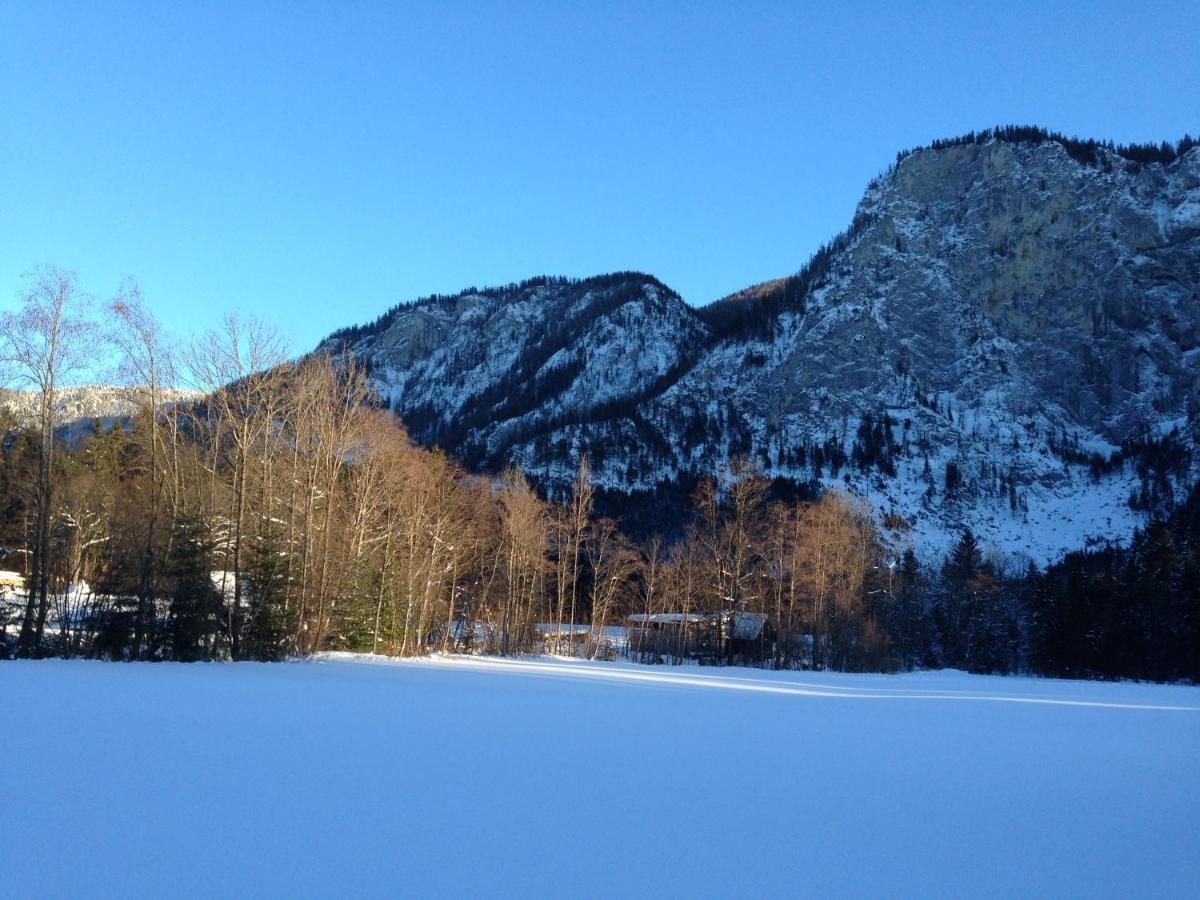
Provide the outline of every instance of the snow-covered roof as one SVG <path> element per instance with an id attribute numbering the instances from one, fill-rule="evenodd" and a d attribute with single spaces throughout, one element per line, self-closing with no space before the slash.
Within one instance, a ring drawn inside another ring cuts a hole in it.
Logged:
<path id="1" fill-rule="evenodd" d="M 759 638 L 767 618 L 765 614 L 757 613 L 735 612 L 726 615 L 725 621 L 732 619 L 733 625 L 731 637 L 740 640 L 753 640 Z"/>
<path id="2" fill-rule="evenodd" d="M 662 624 L 680 624 L 685 622 L 694 623 L 701 623 L 707 621 L 708 617 L 702 614 L 694 613 L 660 613 L 658 614 L 633 614 L 627 617 L 627 621 L 633 624 L 655 623 Z"/>
<path id="3" fill-rule="evenodd" d="M 766 614 L 743 612 L 723 612 L 720 617 L 721 624 L 727 626 L 732 622 L 731 636 L 735 639 L 744 640 L 753 640 L 760 636 L 767 619 Z M 715 617 L 699 613 L 660 613 L 656 614 L 632 614 L 627 617 L 627 622 L 632 625 L 659 624 L 681 624 L 685 622 L 698 624 L 713 621 Z"/>
<path id="4" fill-rule="evenodd" d="M 589 634 L 592 630 L 594 626 L 587 624 L 580 624 L 562 623 L 561 625 L 551 622 L 549 623 L 539 623 L 534 626 L 538 631 L 544 634 L 556 634 L 560 633 L 564 635 L 575 634 Z"/>

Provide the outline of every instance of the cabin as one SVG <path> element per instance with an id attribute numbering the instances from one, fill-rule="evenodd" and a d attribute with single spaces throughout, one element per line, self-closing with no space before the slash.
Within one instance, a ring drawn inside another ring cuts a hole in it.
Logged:
<path id="1" fill-rule="evenodd" d="M 628 646 L 631 652 L 683 658 L 697 658 L 709 650 L 712 640 L 710 617 L 700 613 L 659 613 L 655 614 L 633 614 L 626 618 Z"/>
<path id="2" fill-rule="evenodd" d="M 741 662 L 757 662 L 770 658 L 774 651 L 774 629 L 770 627 L 765 614 L 733 611 L 723 611 L 715 614 L 686 613 L 633 614 L 626 618 L 629 650 L 634 653 L 712 661 Z"/>
<path id="3" fill-rule="evenodd" d="M 766 615 L 761 613 L 733 612 L 724 614 L 723 627 L 725 642 L 723 647 L 726 659 L 730 662 L 760 662 L 769 658 L 774 654 L 775 644 L 775 631 L 769 624 Z"/>

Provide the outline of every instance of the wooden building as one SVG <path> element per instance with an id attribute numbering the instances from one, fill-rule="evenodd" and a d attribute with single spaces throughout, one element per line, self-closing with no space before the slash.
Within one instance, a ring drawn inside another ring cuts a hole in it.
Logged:
<path id="1" fill-rule="evenodd" d="M 729 611 L 714 614 L 680 613 L 634 614 L 626 618 L 630 652 L 655 656 L 729 662 L 756 662 L 770 657 L 774 650 L 774 630 L 770 627 L 765 614 Z"/>

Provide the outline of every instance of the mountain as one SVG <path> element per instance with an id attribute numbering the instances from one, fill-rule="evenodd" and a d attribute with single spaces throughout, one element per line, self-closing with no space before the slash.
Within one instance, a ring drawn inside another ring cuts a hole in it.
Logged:
<path id="1" fill-rule="evenodd" d="M 374 326 L 337 333 L 329 342 L 350 342 L 354 352 L 369 363 L 379 393 L 421 439 L 443 445 L 471 463 L 500 467 L 510 451 L 554 431 L 633 412 L 637 401 L 655 395 L 657 386 L 689 364 L 709 333 L 692 308 L 660 281 L 638 273 L 620 273 L 579 281 L 543 277 L 507 287 L 434 298 L 395 309 Z"/>
<path id="2" fill-rule="evenodd" d="M 58 435 L 74 446 L 87 434 L 95 421 L 108 430 L 116 424 L 127 422 L 137 409 L 137 405 L 128 388 L 112 385 L 93 384 L 66 387 L 57 390 L 54 414 Z M 0 389 L 0 409 L 9 411 L 21 425 L 33 426 L 37 419 L 40 395 L 37 391 Z M 200 391 L 169 388 L 161 390 L 164 400 L 169 403 L 178 403 L 198 399 L 204 395 Z"/>
<path id="3" fill-rule="evenodd" d="M 1174 146 L 1126 147 L 1064 138 L 1031 127 L 984 131 L 905 153 L 868 187 L 848 230 L 819 251 L 800 272 L 697 309 L 648 274 L 622 273 L 581 280 L 549 278 L 400 305 L 372 324 L 331 335 L 324 349 L 349 349 L 367 363 L 380 394 L 422 443 L 440 445 L 481 471 L 518 463 L 551 494 L 566 489 L 581 453 L 589 453 L 596 482 L 614 495 L 650 496 L 720 469 L 734 455 L 752 456 L 767 474 L 804 486 L 839 485 L 874 502 L 899 544 L 938 552 L 966 524 L 995 548 L 1042 563 L 1092 541 L 1121 539 L 1200 477 L 1200 148 L 1188 138 Z"/>

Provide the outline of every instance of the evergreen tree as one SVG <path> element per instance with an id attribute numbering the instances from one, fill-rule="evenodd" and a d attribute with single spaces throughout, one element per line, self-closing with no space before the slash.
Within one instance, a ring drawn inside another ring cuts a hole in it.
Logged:
<path id="1" fill-rule="evenodd" d="M 941 575 L 941 583 L 936 593 L 933 614 L 941 649 L 941 665 L 964 668 L 967 664 L 968 637 L 970 604 L 969 599 L 970 585 L 980 571 L 982 556 L 973 532 L 966 528 L 944 563 Z"/>
<path id="2" fill-rule="evenodd" d="M 172 550 L 167 563 L 167 575 L 172 587 L 169 606 L 167 633 L 171 658 L 180 661 L 195 661 L 214 656 L 221 627 L 222 599 L 212 581 L 212 547 L 202 523 L 195 515 L 185 514 L 179 518 L 173 531 Z"/>
<path id="3" fill-rule="evenodd" d="M 239 658 L 261 660 L 277 660 L 286 655 L 289 626 L 284 613 L 287 584 L 287 551 L 282 537 L 275 528 L 265 528 L 263 534 L 257 536 L 250 549 L 247 578 L 245 584 L 245 612 L 241 619 L 241 635 Z"/>
<path id="4" fill-rule="evenodd" d="M 914 552 L 911 548 L 906 550 L 900 559 L 895 577 L 894 614 L 889 624 L 894 640 L 893 644 L 897 661 L 901 668 L 909 671 L 917 667 L 931 667 L 938 664 L 934 652 L 930 618 L 926 607 L 927 585 Z"/>

